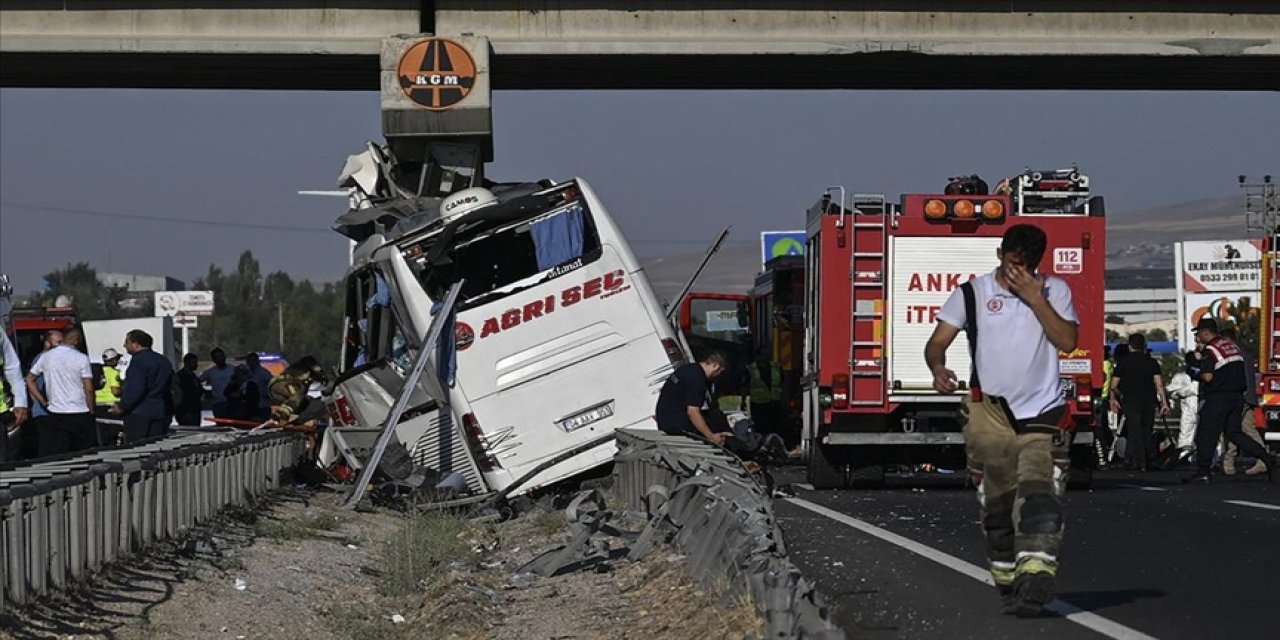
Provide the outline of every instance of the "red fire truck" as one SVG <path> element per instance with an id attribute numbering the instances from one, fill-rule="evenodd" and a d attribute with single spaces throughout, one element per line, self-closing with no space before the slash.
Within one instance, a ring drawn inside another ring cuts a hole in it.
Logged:
<path id="1" fill-rule="evenodd" d="M 1002 233 L 1014 223 L 1031 223 L 1046 231 L 1049 244 L 1039 271 L 1062 278 L 1072 288 L 1076 312 L 1081 321 L 1077 350 L 1059 355 L 1064 391 L 1077 425 L 1072 448 L 1072 484 L 1086 486 L 1092 477 L 1093 400 L 1101 384 L 1104 337 L 1105 223 L 1102 198 L 1090 196 L 1087 177 L 1071 169 L 1046 172 L 1028 171 L 1001 184 L 997 195 L 987 195 L 985 185 L 955 194 L 907 194 L 893 204 L 882 195 L 846 194 L 843 187 L 831 187 L 807 213 L 807 227 L 804 364 L 804 439 L 810 483 L 817 488 L 881 485 L 888 466 L 928 463 L 951 469 L 964 468 L 963 441 L 957 408 L 962 395 L 935 393 L 923 353 L 941 305 L 960 283 L 995 269 Z M 971 361 L 963 332 L 948 351 L 948 366 L 966 381 Z"/>
<path id="2" fill-rule="evenodd" d="M 1274 451 L 1280 444 L 1280 294 L 1280 227 L 1273 233 L 1264 237 L 1262 244 L 1261 287 L 1261 320 L 1259 324 L 1258 362 L 1261 373 L 1259 381 L 1259 395 L 1260 405 L 1257 410 L 1261 413 L 1256 422 L 1268 447 Z"/>
<path id="3" fill-rule="evenodd" d="M 729 361 L 729 368 L 718 384 L 718 394 L 722 399 L 721 408 L 727 410 L 740 410 L 745 395 L 749 394 L 750 377 L 747 368 L 753 360 L 754 345 L 750 298 L 741 294 L 693 292 L 687 295 L 681 302 L 678 318 L 679 328 L 695 358 L 700 358 L 704 353 L 714 350 L 722 352 Z"/>

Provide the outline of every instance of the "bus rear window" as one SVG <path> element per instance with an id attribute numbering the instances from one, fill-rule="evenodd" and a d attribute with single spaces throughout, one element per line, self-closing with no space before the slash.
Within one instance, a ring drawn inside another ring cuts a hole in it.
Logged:
<path id="1" fill-rule="evenodd" d="M 500 227 L 471 238 L 462 238 L 449 253 L 446 261 L 433 267 L 421 264 L 414 265 L 422 270 L 418 275 L 429 294 L 434 297 L 459 278 L 465 278 L 461 308 L 469 308 L 495 300 L 576 269 L 597 259 L 600 254 L 600 242 L 590 215 L 582 205 L 576 203 L 552 212 Z"/>

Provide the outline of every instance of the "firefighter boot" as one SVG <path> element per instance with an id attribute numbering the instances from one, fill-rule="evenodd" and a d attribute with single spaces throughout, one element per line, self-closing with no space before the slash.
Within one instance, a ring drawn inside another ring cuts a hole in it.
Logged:
<path id="1" fill-rule="evenodd" d="M 990 570 L 997 592 L 1000 598 L 1002 613 L 1011 615 L 1016 613 L 1017 609 L 1018 599 L 1013 587 L 1013 583 L 1016 576 L 1015 571 L 1016 565 L 1012 562 L 990 561 Z"/>
<path id="2" fill-rule="evenodd" d="M 1055 587 L 1055 578 L 1056 566 L 1052 563 L 1043 561 L 1035 557 L 1019 560 L 1017 574 L 1012 584 L 1013 598 L 1013 613 L 1020 618 L 1029 618 L 1041 616 L 1044 606 L 1054 599 Z"/>

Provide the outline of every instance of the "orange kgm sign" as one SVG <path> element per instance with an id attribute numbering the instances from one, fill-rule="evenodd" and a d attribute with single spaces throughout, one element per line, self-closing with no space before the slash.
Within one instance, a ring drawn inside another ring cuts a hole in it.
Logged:
<path id="1" fill-rule="evenodd" d="M 406 96 L 414 103 L 432 111 L 445 111 L 459 103 L 471 92 L 476 80 L 476 65 L 469 51 L 461 44 L 445 38 L 431 38 L 416 42 L 405 50 L 398 63 L 397 72 L 399 83 Z"/>

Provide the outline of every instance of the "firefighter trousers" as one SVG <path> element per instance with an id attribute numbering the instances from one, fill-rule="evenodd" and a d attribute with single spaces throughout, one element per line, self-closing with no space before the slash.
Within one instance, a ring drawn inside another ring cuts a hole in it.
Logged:
<path id="1" fill-rule="evenodd" d="M 1008 586 L 1020 574 L 1045 573 L 1056 577 L 1059 550 L 1064 529 L 1062 498 L 1066 486 L 1069 463 L 1069 439 L 1060 426 L 1066 407 L 1059 407 L 1029 420 L 1016 420 L 1003 400 L 985 395 L 981 400 L 965 399 L 962 410 L 966 415 L 964 434 L 969 473 L 977 489 L 991 572 L 997 585 Z"/>

